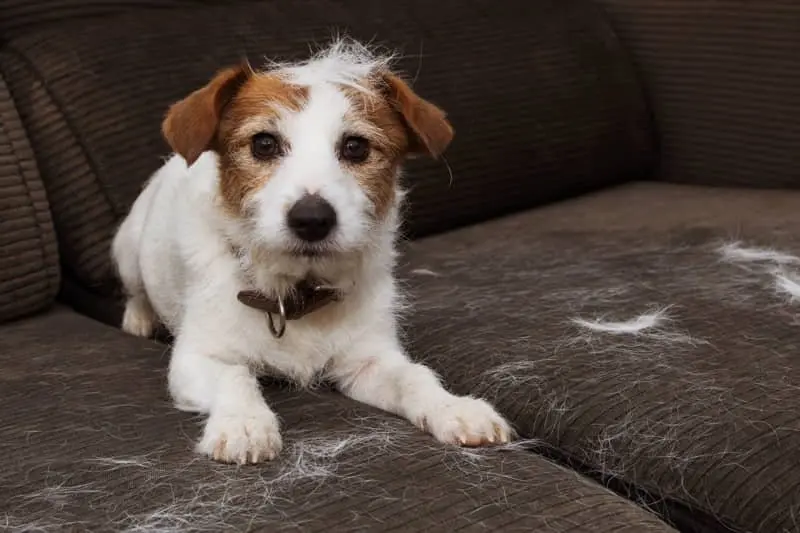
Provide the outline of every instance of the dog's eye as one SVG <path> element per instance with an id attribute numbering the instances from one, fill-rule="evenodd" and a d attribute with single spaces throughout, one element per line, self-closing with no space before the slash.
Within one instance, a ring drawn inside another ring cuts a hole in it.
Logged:
<path id="1" fill-rule="evenodd" d="M 278 140 L 274 135 L 267 133 L 258 133 L 252 137 L 251 144 L 251 150 L 254 157 L 258 159 L 265 160 L 270 159 L 278 155 L 280 151 L 280 144 Z"/>
<path id="2" fill-rule="evenodd" d="M 346 160 L 352 162 L 363 162 L 368 157 L 370 149 L 369 142 L 364 138 L 355 136 L 351 136 L 344 139 L 341 148 L 341 157 Z"/>

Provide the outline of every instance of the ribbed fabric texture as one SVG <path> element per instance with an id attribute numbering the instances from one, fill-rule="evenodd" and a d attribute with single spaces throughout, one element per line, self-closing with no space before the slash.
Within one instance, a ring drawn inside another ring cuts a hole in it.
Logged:
<path id="1" fill-rule="evenodd" d="M 661 178 L 670 181 L 703 184 L 766 187 L 800 187 L 800 29 L 800 3 L 795 0 L 595 0 L 606 8 L 613 27 L 623 43 L 630 51 L 644 83 L 654 112 L 662 151 Z"/>
<path id="2" fill-rule="evenodd" d="M 641 90 L 612 32 L 601 21 L 599 8 L 584 2 L 493 3 L 487 0 L 449 0 L 432 4 L 424 0 L 390 3 L 367 0 L 305 0 L 291 3 L 263 2 L 173 10 L 139 10 L 108 18 L 27 32 L 11 41 L 2 61 L 41 164 L 63 248 L 64 262 L 81 283 L 95 291 L 108 292 L 113 281 L 108 252 L 111 233 L 167 150 L 160 136 L 160 123 L 169 104 L 205 83 L 215 71 L 247 54 L 256 65 L 261 57 L 296 58 L 306 56 L 309 42 L 324 42 L 335 28 L 361 39 L 384 43 L 406 55 L 397 67 L 416 80 L 415 89 L 447 111 L 457 133 L 445 162 L 415 161 L 406 176 L 411 208 L 406 234 L 416 236 L 453 228 L 645 174 L 652 160 L 652 135 Z"/>
<path id="3" fill-rule="evenodd" d="M 723 213 L 715 229 L 712 220 L 691 225 L 674 220 L 671 230 L 647 222 L 669 192 L 617 196 L 618 201 L 639 202 L 638 218 L 629 207 L 627 229 L 596 229 L 608 217 L 621 227 L 610 192 L 594 202 L 584 199 L 552 208 L 549 216 L 538 211 L 411 243 L 403 277 L 412 296 L 408 327 L 412 355 L 430 363 L 457 393 L 474 393 L 494 402 L 526 437 L 540 439 L 558 455 L 572 457 L 597 479 L 620 481 L 649 493 L 654 503 L 672 517 L 673 502 L 693 508 L 693 513 L 681 511 L 686 531 L 735 531 L 765 533 L 796 531 L 800 502 L 800 359 L 797 348 L 797 308 L 787 295 L 777 292 L 772 264 L 740 264 L 724 261 L 719 249 L 735 229 L 744 246 L 768 246 L 800 257 L 800 241 L 790 225 L 780 231 L 755 215 L 740 226 Z M 731 204 L 765 211 L 767 196 L 742 192 Z M 793 211 L 795 223 L 800 193 L 795 191 Z M 716 527 L 695 528 L 695 521 Z"/>
<path id="4" fill-rule="evenodd" d="M 171 8 L 183 6 L 193 6 L 214 3 L 210 0 L 56 0 L 3 0 L 0 4 L 0 36 L 7 36 L 17 34 L 38 27 L 58 23 L 62 24 L 71 20 L 112 14 L 136 8 Z"/>
<path id="5" fill-rule="evenodd" d="M 463 453 L 451 446 L 439 444 L 404 419 L 364 406 L 324 387 L 310 394 L 266 383 L 265 398 L 281 418 L 285 448 L 276 460 L 256 466 L 221 465 L 196 456 L 191 448 L 202 430 L 195 416 L 176 410 L 166 398 L 164 348 L 63 310 L 4 328 L 0 340 L 0 449 L 6 464 L 0 473 L 0 518 L 10 531 L 198 531 L 409 532 L 487 531 L 577 533 L 675 533 L 653 515 L 600 486 L 525 449 Z"/>
<path id="6" fill-rule="evenodd" d="M 47 199 L 28 140 L 4 81 L 0 76 L 0 322 L 15 318 L 41 310 L 52 302 L 59 287 L 59 276 L 57 247 Z"/>

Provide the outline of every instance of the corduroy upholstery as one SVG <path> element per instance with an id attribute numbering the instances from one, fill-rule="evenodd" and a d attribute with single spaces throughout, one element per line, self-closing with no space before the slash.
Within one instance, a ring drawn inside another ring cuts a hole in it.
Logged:
<path id="1" fill-rule="evenodd" d="M 286 449 L 279 460 L 264 465 L 238 468 L 195 459 L 190 442 L 199 435 L 200 425 L 191 416 L 171 408 L 164 387 L 163 348 L 60 308 L 50 313 L 5 328 L 0 340 L 0 414 L 0 450 L 7 465 L 0 470 L 0 525 L 15 531 L 296 531 L 515 531 L 665 533 L 674 531 L 650 514 L 594 483 L 525 450 L 465 454 L 437 443 L 407 422 L 355 403 L 332 391 L 301 393 L 272 386 L 266 389 L 268 400 L 283 420 Z"/>
<path id="2" fill-rule="evenodd" d="M 0 36 L 10 36 L 28 31 L 35 28 L 51 25 L 68 23 L 72 20 L 105 16 L 126 11 L 135 8 L 160 8 L 173 9 L 179 7 L 183 8 L 212 3 L 224 3 L 224 0 L 41 0 L 34 2 L 27 0 L 4 0 L 0 5 Z"/>
<path id="3" fill-rule="evenodd" d="M 196 0 L 8 0 L 0 5 L 0 322 L 0 359 L 0 527 L 16 531 L 278 531 L 653 531 L 787 533 L 796 531 L 800 507 L 800 360 L 798 356 L 798 298 L 788 294 L 800 278 L 800 213 L 797 82 L 800 10 L 795 2 L 573 0 L 536 2 L 309 0 L 295 2 Z M 403 323 L 411 354 L 435 367 L 452 390 L 486 396 L 518 427 L 525 444 L 501 451 L 461 451 L 439 445 L 404 421 L 355 403 L 323 387 L 302 393 L 265 380 L 264 393 L 284 423 L 285 450 L 276 461 L 248 469 L 217 465 L 191 453 L 201 422 L 171 407 L 165 385 L 169 346 L 130 337 L 79 312 L 117 326 L 122 306 L 108 259 L 108 240 L 145 180 L 167 152 L 158 130 L 166 106 L 206 81 L 220 66 L 242 57 L 305 55 L 307 40 L 325 40 L 333 27 L 401 49 L 401 65 L 419 91 L 448 111 L 458 133 L 444 164 L 418 161 L 409 167 L 410 210 L 403 249 L 399 275 L 413 305 Z M 735 241 L 778 250 L 780 261 L 726 262 L 718 245 Z M 598 320 L 655 323 L 639 332 L 597 332 Z M 60 285 L 60 299 L 74 308 L 47 309 Z"/>
<path id="4" fill-rule="evenodd" d="M 46 194 L 25 132 L 3 79 L 0 75 L 0 322 L 40 311 L 53 302 L 59 286 L 58 251 Z"/>
<path id="5" fill-rule="evenodd" d="M 746 246 L 772 247 L 800 258 L 800 242 L 792 232 L 772 226 L 768 195 L 749 198 L 747 190 L 728 197 L 744 208 L 736 217 L 705 211 L 703 201 L 685 211 L 695 220 L 685 225 L 678 214 L 671 224 L 656 221 L 643 231 L 635 211 L 653 211 L 663 197 L 689 191 L 667 187 L 640 187 L 615 191 L 412 243 L 405 267 L 413 300 L 409 328 L 414 353 L 437 369 L 458 392 L 474 391 L 496 402 L 526 436 L 543 440 L 556 454 L 602 479 L 626 482 L 666 505 L 683 504 L 736 530 L 767 533 L 795 531 L 800 502 L 800 358 L 796 302 L 776 288 L 773 270 L 781 266 L 767 262 L 738 265 L 725 260 L 718 247 L 739 240 Z M 662 323 L 640 334 L 595 332 L 574 320 L 629 321 L 660 310 L 667 314 Z M 784 203 L 784 228 L 800 225 L 799 190 Z M 605 211 L 617 227 L 596 229 Z M 624 208 L 626 195 L 637 200 L 637 207 Z M 793 265 L 786 276 L 799 275 Z"/>
<path id="6" fill-rule="evenodd" d="M 715 185 L 762 187 L 800 187 L 800 11 L 800 3 L 794 0 L 743 1 L 739 0 L 595 0 L 606 9 L 612 26 L 632 56 L 647 92 L 657 126 L 661 157 L 659 178 L 676 182 Z"/>
<path id="7" fill-rule="evenodd" d="M 307 43 L 328 39 L 331 26 L 366 41 L 379 34 L 381 42 L 406 54 L 397 67 L 416 80 L 415 89 L 446 109 L 457 133 L 445 162 L 416 161 L 409 169 L 410 204 L 413 208 L 407 234 L 422 235 L 566 197 L 645 174 L 653 156 L 652 135 L 642 93 L 623 52 L 596 8 L 587 2 L 497 3 L 481 0 L 437 2 L 436 7 L 424 0 L 391 4 L 366 1 L 309 0 L 287 4 L 263 2 L 173 10 L 134 10 L 112 17 L 25 32 L 10 41 L 0 59 L 39 158 L 59 232 L 63 259 L 69 274 L 92 291 L 108 295 L 114 287 L 108 252 L 110 236 L 147 178 L 168 152 L 160 136 L 160 121 L 169 104 L 205 83 L 216 70 L 247 53 L 255 64 L 260 56 L 293 57 L 307 54 Z"/>

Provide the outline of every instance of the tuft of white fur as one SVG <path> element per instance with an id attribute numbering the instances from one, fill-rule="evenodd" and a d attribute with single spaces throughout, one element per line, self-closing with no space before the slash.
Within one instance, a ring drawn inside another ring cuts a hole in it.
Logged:
<path id="1" fill-rule="evenodd" d="M 378 49 L 350 38 L 337 36 L 329 45 L 322 47 L 308 59 L 293 65 L 281 64 L 273 64 L 270 70 L 285 76 L 293 83 L 301 85 L 312 86 L 327 83 L 345 86 L 364 92 L 372 93 L 368 83 L 376 73 L 386 71 L 390 68 L 395 56 L 389 53 L 381 53 Z"/>
<path id="2" fill-rule="evenodd" d="M 637 334 L 649 329 L 653 329 L 664 323 L 667 319 L 665 309 L 652 312 L 646 313 L 627 321 L 607 321 L 599 319 L 594 319 L 590 320 L 578 318 L 573 319 L 574 323 L 584 328 L 597 332 L 603 332 L 613 334 Z"/>
<path id="3" fill-rule="evenodd" d="M 440 277 L 442 275 L 432 270 L 423 268 L 418 268 L 420 269 L 415 269 L 411 271 L 412 276 L 413 275 L 431 277 Z"/>
<path id="4" fill-rule="evenodd" d="M 787 296 L 793 302 L 800 301 L 800 277 L 797 273 L 785 271 L 776 271 L 774 275 L 776 288 L 779 293 Z"/>
<path id="5" fill-rule="evenodd" d="M 580 318 L 573 318 L 572 323 L 584 330 L 588 330 L 588 336 L 580 335 L 571 342 L 593 342 L 593 334 L 601 333 L 616 336 L 627 336 L 665 343 L 676 343 L 699 344 L 704 342 L 685 333 L 670 330 L 667 326 L 672 322 L 672 318 L 668 315 L 669 307 L 662 307 L 647 312 L 625 321 L 606 320 L 601 318 L 588 319 Z"/>
<path id="6" fill-rule="evenodd" d="M 800 300 L 800 275 L 788 269 L 800 264 L 800 257 L 792 254 L 771 248 L 757 247 L 745 247 L 740 243 L 736 242 L 721 246 L 718 250 L 724 261 L 735 263 L 752 275 L 762 277 L 769 280 L 777 293 L 788 298 L 791 303 Z M 765 285 L 765 281 L 760 281 L 756 278 L 754 282 L 760 285 Z"/>
<path id="7" fill-rule="evenodd" d="M 736 263 L 758 263 L 795 264 L 800 263 L 800 257 L 779 251 L 771 248 L 759 247 L 745 247 L 739 241 L 722 245 L 718 250 L 721 255 L 723 260 Z"/>
<path id="8" fill-rule="evenodd" d="M 252 194 L 244 217 L 234 217 L 221 205 L 218 154 L 208 151 L 189 167 L 181 156 L 175 154 L 152 176 L 113 239 L 112 254 L 129 298 L 126 308 L 125 330 L 139 336 L 151 331 L 155 317 L 176 335 L 168 372 L 169 390 L 177 408 L 209 416 L 196 451 L 224 462 L 245 463 L 275 459 L 283 448 L 280 420 L 264 400 L 256 378 L 268 369 L 305 387 L 325 375 L 348 397 L 401 416 L 430 432 L 438 440 L 454 444 L 505 443 L 512 437 L 512 428 L 486 400 L 448 393 L 433 370 L 409 359 L 397 328 L 397 314 L 402 305 L 393 274 L 400 191 L 387 217 L 378 217 L 353 170 L 336 156 L 341 136 L 352 133 L 349 114 L 359 112 L 342 86 L 356 87 L 375 71 L 387 67 L 390 59 L 352 40 L 338 39 L 306 61 L 278 67 L 293 83 L 307 86 L 308 97 L 301 109 L 283 110 L 274 126 L 292 147 L 276 164 L 262 188 Z M 274 339 L 264 313 L 241 304 L 235 297 L 240 291 L 255 289 L 270 295 L 286 295 L 298 281 L 310 276 L 343 290 L 342 300 L 288 324 L 285 337 Z M 286 209 L 311 191 L 325 198 L 337 213 L 337 226 L 325 245 L 329 255 L 321 259 L 297 256 L 298 240 L 288 228 Z"/>

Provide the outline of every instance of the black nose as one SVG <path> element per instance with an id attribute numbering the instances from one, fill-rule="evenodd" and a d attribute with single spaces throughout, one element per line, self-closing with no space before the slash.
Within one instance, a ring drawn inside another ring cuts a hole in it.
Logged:
<path id="1" fill-rule="evenodd" d="M 287 217 L 288 225 L 298 238 L 308 242 L 316 242 L 324 239 L 331 233 L 337 222 L 336 212 L 331 204 L 317 194 L 307 194 L 296 202 L 289 211 Z"/>

